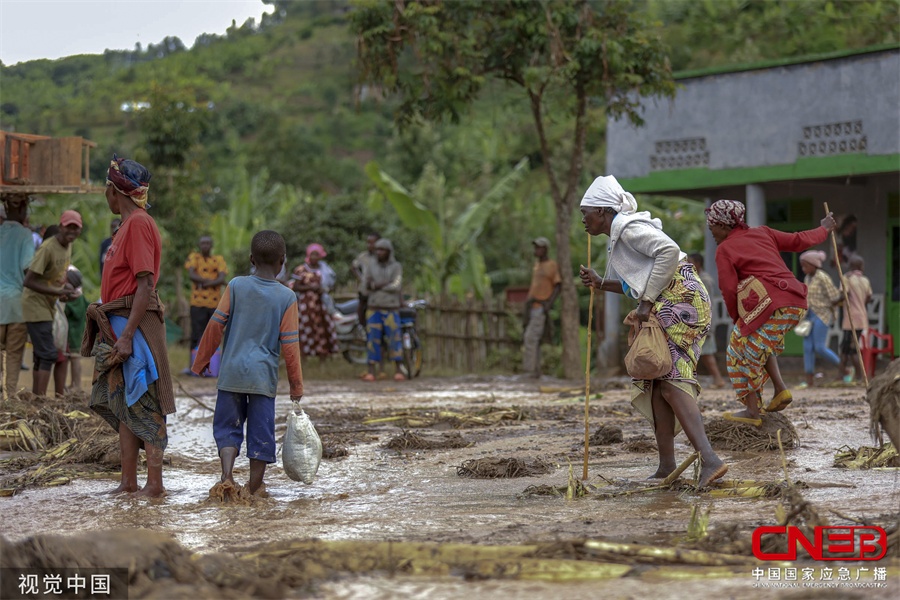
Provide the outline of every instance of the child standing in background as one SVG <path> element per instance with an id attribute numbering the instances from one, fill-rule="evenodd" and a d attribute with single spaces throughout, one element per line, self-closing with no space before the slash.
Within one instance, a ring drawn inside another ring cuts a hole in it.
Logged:
<path id="1" fill-rule="evenodd" d="M 86 314 L 89 303 L 84 296 L 82 286 L 83 279 L 80 271 L 75 266 L 69 265 L 66 276 L 68 283 L 75 289 L 65 304 L 65 313 L 68 324 L 68 345 L 69 351 L 67 356 L 70 367 L 70 374 L 71 380 L 68 390 L 81 391 L 81 377 L 80 350 L 86 322 Z"/>
<path id="2" fill-rule="evenodd" d="M 219 345 L 223 341 L 222 361 L 217 384 L 218 392 L 213 427 L 222 469 L 221 481 L 210 490 L 210 496 L 235 497 L 242 489 L 233 479 L 233 467 L 244 439 L 244 425 L 246 421 L 247 456 L 250 460 L 249 494 L 266 496 L 263 482 L 266 466 L 276 461 L 275 426 L 275 399 L 278 380 L 278 356 L 284 354 L 292 400 L 301 400 L 303 393 L 303 386 L 298 333 L 298 312 L 295 294 L 275 279 L 285 261 L 286 249 L 284 239 L 276 231 L 260 231 L 252 238 L 250 260 L 255 269 L 254 275 L 234 278 L 228 285 L 202 337 L 192 369 L 195 374 L 202 375 Z"/>

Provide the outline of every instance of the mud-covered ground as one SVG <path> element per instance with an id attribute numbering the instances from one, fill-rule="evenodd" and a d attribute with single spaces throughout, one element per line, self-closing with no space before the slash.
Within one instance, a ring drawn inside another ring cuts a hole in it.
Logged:
<path id="1" fill-rule="evenodd" d="M 42 534 L 76 535 L 101 530 L 143 528 L 170 535 L 189 553 L 240 556 L 265 543 L 318 539 L 327 542 L 404 542 L 506 546 L 598 540 L 666 546 L 684 543 L 693 511 L 709 515 L 707 550 L 746 555 L 754 527 L 775 524 L 780 498 L 721 497 L 689 487 L 693 467 L 684 472 L 685 484 L 671 490 L 640 491 L 657 466 L 651 428 L 630 406 L 625 380 L 595 381 L 590 407 L 591 434 L 605 424 L 622 428 L 622 441 L 590 446 L 588 494 L 580 498 L 526 493 L 527 487 L 562 488 L 583 472 L 584 397 L 558 391 L 572 385 L 557 381 L 494 377 L 421 379 L 410 382 L 308 381 L 303 406 L 315 423 L 332 458 L 324 459 L 312 486 L 290 481 L 277 463 L 265 475 L 270 498 L 243 507 L 208 502 L 208 491 L 220 476 L 209 411 L 184 394 L 179 394 L 177 413 L 169 419 L 169 464 L 164 473 L 168 497 L 154 501 L 100 495 L 116 485 L 116 478 L 75 480 L 66 486 L 30 488 L 1 500 L 0 534 L 12 544 Z M 889 568 L 883 587 L 838 587 L 836 573 L 832 588 L 774 587 L 788 583 L 754 578 L 750 564 L 723 571 L 713 568 L 657 569 L 652 564 L 634 568 L 624 577 L 564 582 L 512 576 L 467 576 L 463 573 L 421 576 L 375 570 L 361 575 L 331 575 L 291 594 L 338 598 L 459 597 L 490 594 L 497 597 L 557 597 L 568 593 L 611 598 L 672 597 L 823 597 L 896 598 L 900 592 L 900 563 L 895 555 L 878 563 Z M 897 469 L 851 470 L 833 467 L 835 453 L 840 447 L 874 446 L 868 431 L 869 413 L 862 388 L 825 388 L 796 391 L 794 403 L 784 412 L 799 433 L 800 447 L 785 450 L 789 477 L 821 515 L 835 525 L 860 523 L 897 524 L 900 501 L 900 473 Z M 725 479 L 778 483 L 785 476 L 779 451 L 757 453 L 720 450 L 730 469 Z M 545 473 L 529 477 L 483 479 L 459 476 L 459 466 L 476 459 L 516 459 Z M 729 391 L 706 389 L 700 403 L 706 422 L 737 406 Z M 187 379 L 182 382 L 193 396 L 211 407 L 215 401 L 214 380 Z M 862 582 L 874 581 L 872 563 L 840 563 Z M 290 403 L 286 394 L 277 399 L 279 440 Z M 693 451 L 682 433 L 675 440 L 679 462 Z M 235 474 L 239 482 L 247 481 L 249 464 L 241 456 Z M 419 441 L 449 447 L 416 450 Z M 609 492 L 637 491 L 624 496 Z"/>

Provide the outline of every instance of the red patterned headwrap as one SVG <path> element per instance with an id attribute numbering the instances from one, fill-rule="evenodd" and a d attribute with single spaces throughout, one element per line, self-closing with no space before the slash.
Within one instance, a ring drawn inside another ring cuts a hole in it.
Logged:
<path id="1" fill-rule="evenodd" d="M 710 226 L 716 224 L 734 228 L 745 229 L 749 227 L 745 222 L 745 215 L 746 211 L 745 207 L 742 203 L 735 201 L 722 199 L 715 202 L 705 210 L 707 217 L 707 221 Z"/>
<path id="2" fill-rule="evenodd" d="M 125 159 L 121 159 L 114 155 L 109 168 L 107 178 L 107 185 L 111 185 L 119 192 L 129 197 L 141 208 L 145 208 L 148 200 L 149 184 L 149 173 L 139 164 Z M 140 171 L 146 174 L 143 178 L 148 181 L 141 180 Z M 132 164 L 140 169 L 129 168 Z"/>

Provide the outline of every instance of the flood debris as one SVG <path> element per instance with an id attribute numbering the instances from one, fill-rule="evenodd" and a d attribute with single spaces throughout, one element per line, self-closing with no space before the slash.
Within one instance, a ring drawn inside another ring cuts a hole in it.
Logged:
<path id="1" fill-rule="evenodd" d="M 900 448 L 900 359 L 894 359 L 886 370 L 874 378 L 871 382 L 866 395 L 866 399 L 870 406 L 870 431 L 879 445 L 883 444 L 883 431 L 887 433 L 890 440 L 895 448 Z"/>
<path id="2" fill-rule="evenodd" d="M 350 451 L 346 446 L 331 442 L 330 443 L 323 440 L 323 450 L 322 459 L 335 459 L 344 458 L 350 455 Z"/>
<path id="3" fill-rule="evenodd" d="M 746 565 L 755 563 L 755 559 L 750 557 L 724 554 L 677 547 L 670 547 L 620 543 L 595 540 L 585 540 L 583 544 L 584 552 L 590 556 L 603 560 L 613 562 L 626 561 L 653 564 L 669 564 L 709 566 Z"/>
<path id="4" fill-rule="evenodd" d="M 846 444 L 837 450 L 834 459 L 834 466 L 839 468 L 856 469 L 891 468 L 900 467 L 900 456 L 892 443 L 887 443 L 878 448 L 863 446 L 855 450 Z"/>
<path id="5" fill-rule="evenodd" d="M 539 458 L 524 459 L 516 458 L 484 458 L 480 459 L 471 459 L 456 467 L 458 476 L 462 477 L 483 479 L 527 477 L 545 474 L 550 472 L 554 469 L 553 465 Z"/>
<path id="6" fill-rule="evenodd" d="M 394 424 L 404 428 L 425 428 L 446 424 L 453 428 L 479 427 L 496 425 L 504 421 L 521 421 L 529 418 L 528 413 L 523 409 L 515 407 L 509 408 L 489 407 L 471 414 L 456 411 L 442 410 L 405 410 L 382 417 L 373 417 L 365 419 L 363 424 Z"/>
<path id="7" fill-rule="evenodd" d="M 344 432 L 324 433 L 321 434 L 321 440 L 323 448 L 322 459 L 338 459 L 346 457 L 351 454 L 350 448 L 357 445 L 374 441 L 378 439 L 378 436 L 356 431 L 342 431 Z"/>
<path id="8" fill-rule="evenodd" d="M 519 496 L 522 497 L 546 496 L 557 497 L 564 497 L 568 489 L 568 486 L 554 486 L 543 484 L 541 485 L 531 485 L 525 488 Z"/>
<path id="9" fill-rule="evenodd" d="M 261 484 L 260 488 L 254 493 L 250 493 L 249 485 L 241 485 L 235 482 L 229 481 L 219 481 L 209 490 L 209 494 L 206 503 L 212 503 L 229 504 L 243 506 L 251 506 L 270 497 L 265 487 L 265 483 Z"/>
<path id="10" fill-rule="evenodd" d="M 118 435 L 98 416 L 87 409 L 88 400 L 83 392 L 70 393 L 62 397 L 37 397 L 26 390 L 0 404 L 0 439 L 7 449 L 23 452 L 0 461 L 6 476 L 0 479 L 0 496 L 10 496 L 27 487 L 64 485 L 76 477 L 83 477 L 116 470 L 119 466 Z"/>
<path id="11" fill-rule="evenodd" d="M 800 445 L 799 435 L 791 422 L 781 413 L 769 413 L 762 416 L 762 426 L 758 427 L 751 425 L 718 418 L 712 418 L 707 422 L 706 427 L 707 436 L 713 448 L 719 450 L 756 452 L 771 451 L 777 451 L 779 447 L 777 439 L 778 432 L 780 429 L 782 443 L 787 448 L 794 448 Z"/>
<path id="12" fill-rule="evenodd" d="M 710 491 L 710 496 L 715 497 L 733 497 L 756 498 L 775 498 L 782 497 L 789 488 L 789 484 L 785 481 L 773 482 L 762 482 L 746 480 L 738 480 L 736 481 L 728 482 Z M 807 486 L 801 482 L 797 482 L 796 488 L 806 488 Z"/>
<path id="13" fill-rule="evenodd" d="M 382 445 L 385 448 L 401 451 L 408 450 L 419 450 L 442 449 L 462 448 L 474 445 L 464 439 L 459 432 L 450 432 L 435 436 L 421 435 L 410 431 L 404 430 L 400 435 L 393 437 Z"/>
<path id="14" fill-rule="evenodd" d="M 622 442 L 624 438 L 622 428 L 614 425 L 604 424 L 591 434 L 589 440 L 589 445 L 605 445 Z"/>
<path id="15" fill-rule="evenodd" d="M 640 434 L 629 439 L 622 446 L 625 451 L 636 453 L 653 453 L 657 452 L 657 446 L 654 439 L 644 434 Z"/>
<path id="16" fill-rule="evenodd" d="M 268 543 L 237 553 L 196 554 L 187 550 L 170 535 L 143 529 L 93 531 L 71 536 L 41 535 L 14 544 L 0 537 L 0 550 L 4 557 L 4 566 L 14 568 L 81 568 L 128 565 L 128 596 L 138 598 L 279 598 L 311 595 L 317 583 L 366 574 L 400 574 L 408 576 L 457 577 L 464 579 L 512 579 L 566 582 L 598 580 L 622 577 L 633 571 L 634 556 L 641 557 L 640 563 L 662 564 L 671 558 L 661 559 L 666 553 L 632 544 L 616 545 L 604 542 L 572 542 L 565 557 L 561 543 L 508 546 L 398 542 L 299 540 Z M 689 551 L 685 556 L 695 564 L 712 561 L 716 564 L 741 564 Z"/>

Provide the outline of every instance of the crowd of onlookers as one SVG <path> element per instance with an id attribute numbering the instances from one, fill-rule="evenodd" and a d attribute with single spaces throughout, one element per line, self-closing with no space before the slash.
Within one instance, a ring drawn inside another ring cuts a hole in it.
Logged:
<path id="1" fill-rule="evenodd" d="M 33 379 L 32 392 L 45 395 L 52 375 L 58 396 L 67 388 L 79 389 L 81 377 L 79 353 L 88 302 L 83 293 L 81 272 L 71 264 L 72 244 L 80 235 L 82 228 L 81 214 L 73 210 L 63 211 L 57 224 L 33 230 L 27 225 L 29 199 L 28 195 L 13 195 L 4 199 L 2 221 L 0 227 L 0 342 L 3 352 L 2 374 L 3 393 L 7 398 L 16 393 L 20 370 L 31 368 Z M 31 367 L 23 364 L 24 350 L 30 338 L 35 357 Z"/>
<path id="2" fill-rule="evenodd" d="M 6 396 L 14 395 L 21 370 L 34 369 L 32 392 L 46 395 L 52 372 L 56 394 L 81 388 L 79 353 L 89 299 L 84 296 L 80 272 L 71 262 L 72 244 L 81 233 L 81 216 L 74 210 L 63 211 L 58 224 L 31 229 L 28 225 L 29 196 L 9 196 L 4 202 L 2 233 L 3 272 L 0 284 L 0 328 L 4 357 L 2 375 Z M 362 379 L 373 381 L 385 347 L 396 366 L 395 379 L 404 379 L 399 367 L 402 361 L 398 310 L 401 303 L 402 267 L 394 258 L 391 242 L 374 233 L 367 236 L 367 246 L 352 262 L 350 271 L 357 280 L 358 296 L 357 318 L 367 331 L 370 368 Z M 325 260 L 328 255 L 322 244 L 312 243 L 307 246 L 304 260 L 291 269 L 284 266 L 276 279 L 294 292 L 297 301 L 300 350 L 304 357 L 316 356 L 323 360 L 340 352 L 335 325 L 336 305 L 332 294 L 338 282 L 336 272 Z M 184 264 L 191 285 L 189 328 L 190 348 L 195 351 L 226 287 L 229 273 L 224 256 L 212 252 L 214 241 L 210 235 L 200 236 L 196 251 L 190 253 Z M 110 221 L 110 236 L 103 240 L 99 249 L 99 265 L 101 277 L 113 236 L 122 222 L 118 217 Z M 26 364 L 24 353 L 29 338 L 34 349 L 34 363 Z M 192 374 L 189 365 L 182 374 Z"/>

